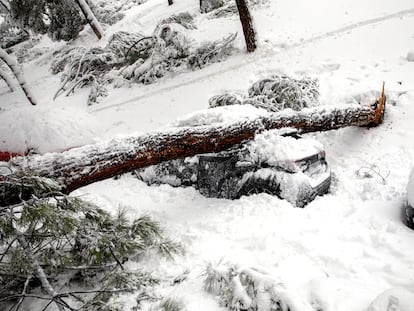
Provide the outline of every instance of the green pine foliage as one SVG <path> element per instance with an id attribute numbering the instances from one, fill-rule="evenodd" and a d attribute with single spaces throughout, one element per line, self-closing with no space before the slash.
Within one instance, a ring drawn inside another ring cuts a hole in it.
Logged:
<path id="1" fill-rule="evenodd" d="M 254 268 L 240 267 L 234 264 L 221 260 L 217 263 L 207 262 L 202 275 L 204 279 L 204 290 L 209 293 L 214 295 L 219 301 L 220 305 L 231 311 L 244 311 L 248 310 L 263 311 L 293 311 L 299 309 L 294 301 L 300 302 L 303 306 L 303 310 L 311 310 L 312 308 L 293 293 L 293 294 L 286 290 L 284 285 L 275 281 L 267 272 Z"/>
<path id="2" fill-rule="evenodd" d="M 78 6 L 73 0 L 57 0 L 53 1 L 49 1 L 48 8 L 48 16 L 50 23 L 48 26 L 48 34 L 52 39 L 57 41 L 61 40 L 68 41 L 77 37 L 79 33 L 83 28 L 85 22 L 79 11 Z"/>
<path id="3" fill-rule="evenodd" d="M 10 6 L 11 16 L 13 20 L 17 21 L 21 28 L 29 28 L 36 33 L 45 34 L 48 28 L 46 22 L 46 0 L 10 0 Z"/>
<path id="4" fill-rule="evenodd" d="M 33 187 L 32 196 L 19 204 L 0 207 L 0 310 L 3 303 L 21 299 L 23 288 L 28 293 L 38 291 L 41 282 L 35 261 L 39 264 L 53 287 L 55 281 L 65 280 L 66 288 L 71 289 L 74 285 L 86 288 L 84 292 L 76 296 L 76 306 L 86 310 L 105 310 L 107 303 L 114 294 L 121 292 L 143 292 L 158 283 L 157 279 L 142 271 L 128 271 L 124 266 L 127 261 L 132 259 L 136 260 L 148 251 L 157 252 L 162 256 L 170 257 L 182 251 L 181 245 L 166 237 L 159 223 L 145 215 L 131 222 L 121 210 L 114 216 L 96 206 L 78 198 L 64 195 L 54 186 L 55 184 L 44 179 L 25 177 L 25 180 L 8 180 L 8 183 L 17 182 L 16 187 Z M 21 236 L 26 242 L 26 246 L 21 244 Z M 93 295 L 89 292 L 90 288 L 96 290 Z M 25 284 L 29 277 L 31 282 Z"/>

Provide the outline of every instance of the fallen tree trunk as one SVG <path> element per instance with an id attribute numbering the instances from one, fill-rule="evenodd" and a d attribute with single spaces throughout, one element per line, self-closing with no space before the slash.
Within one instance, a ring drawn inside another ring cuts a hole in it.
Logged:
<path id="1" fill-rule="evenodd" d="M 147 134 L 116 139 L 103 143 L 88 145 L 61 153 L 53 153 L 23 157 L 12 159 L 9 163 L 14 172 L 14 175 L 27 174 L 51 178 L 60 184 L 64 192 L 68 193 L 83 186 L 141 168 L 165 161 L 204 153 L 219 152 L 239 143 L 253 138 L 256 134 L 266 130 L 288 127 L 298 128 L 301 133 L 320 131 L 325 131 L 348 126 L 375 126 L 381 123 L 385 107 L 385 98 L 372 107 L 366 107 L 358 105 L 348 105 L 305 109 L 299 112 L 293 111 L 271 114 L 250 120 L 221 125 L 214 125 L 188 128 L 172 129 L 168 131 Z"/>

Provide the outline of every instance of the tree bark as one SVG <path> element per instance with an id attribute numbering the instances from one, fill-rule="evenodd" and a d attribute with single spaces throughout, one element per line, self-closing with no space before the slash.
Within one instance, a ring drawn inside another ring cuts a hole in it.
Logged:
<path id="1" fill-rule="evenodd" d="M 242 26 L 246 44 L 247 50 L 248 52 L 252 52 L 255 51 L 256 47 L 256 36 L 251 16 L 247 5 L 246 0 L 236 0 L 236 3 L 238 10 Z"/>
<path id="2" fill-rule="evenodd" d="M 88 145 L 61 153 L 54 153 L 16 158 L 8 161 L 16 175 L 23 174 L 36 175 L 53 179 L 61 185 L 63 192 L 68 193 L 83 186 L 141 168 L 165 161 L 203 153 L 218 152 L 226 149 L 234 145 L 253 138 L 256 134 L 266 130 L 287 127 L 297 128 L 301 133 L 320 131 L 325 131 L 348 126 L 375 126 L 381 123 L 385 107 L 385 100 L 374 107 L 355 105 L 332 106 L 277 113 L 259 117 L 251 120 L 222 125 L 215 125 L 174 129 L 167 131 L 116 139 L 103 143 Z"/>
<path id="3" fill-rule="evenodd" d="M 99 22 L 96 18 L 89 5 L 88 4 L 85 0 L 76 0 L 81 10 L 92 29 L 99 40 L 104 36 L 104 32 Z"/>
<path id="4" fill-rule="evenodd" d="M 35 98 L 33 94 L 29 88 L 28 89 L 27 84 L 24 76 L 16 60 L 12 57 L 4 50 L 0 47 L 0 60 L 4 61 L 7 66 L 8 66 L 15 76 L 21 88 L 29 101 L 32 105 L 36 105 L 37 103 Z"/>

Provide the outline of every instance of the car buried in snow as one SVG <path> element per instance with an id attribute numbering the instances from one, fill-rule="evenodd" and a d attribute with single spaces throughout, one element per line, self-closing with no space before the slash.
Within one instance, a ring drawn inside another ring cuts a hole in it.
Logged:
<path id="1" fill-rule="evenodd" d="M 328 192 L 331 181 L 331 174 L 322 145 L 313 139 L 301 137 L 294 129 L 268 131 L 258 135 L 251 141 L 222 152 L 211 154 L 204 154 L 177 160 L 167 161 L 135 172 L 138 178 L 150 185 L 155 184 L 168 184 L 172 186 L 193 186 L 202 194 L 207 197 L 237 199 L 243 196 L 262 192 L 275 195 L 290 202 L 293 206 L 303 207 L 317 196 Z"/>

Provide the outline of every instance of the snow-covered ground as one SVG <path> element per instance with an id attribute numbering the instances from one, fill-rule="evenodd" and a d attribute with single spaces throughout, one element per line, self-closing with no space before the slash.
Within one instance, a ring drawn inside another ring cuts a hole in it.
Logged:
<path id="1" fill-rule="evenodd" d="M 339 0 L 289 1 L 273 0 L 252 12 L 259 38 L 259 48 L 254 54 L 244 54 L 241 27 L 237 15 L 226 18 L 208 19 L 197 12 L 198 0 L 178 0 L 170 7 L 165 0 L 150 0 L 142 5 L 130 9 L 124 19 L 107 29 L 107 37 L 118 30 L 137 31 L 150 34 L 159 19 L 184 10 L 197 15 L 196 22 L 198 28 L 194 36 L 200 41 L 220 38 L 232 32 L 240 32 L 236 42 L 241 51 L 224 62 L 211 65 L 201 70 L 168 76 L 151 85 L 134 85 L 129 88 L 109 89 L 109 95 L 101 103 L 86 107 L 87 90 L 51 101 L 61 81 L 48 72 L 50 54 L 23 66 L 29 85 L 41 103 L 40 107 L 31 107 L 20 93 L 9 93 L 4 82 L 0 81 L 0 146 L 18 144 L 38 145 L 53 150 L 85 143 L 95 138 L 106 139 L 116 135 L 155 130 L 173 123 L 184 115 L 208 107 L 208 97 L 226 90 L 246 90 L 251 83 L 274 72 L 300 76 L 304 74 L 319 79 L 322 104 L 332 105 L 344 102 L 346 97 L 370 90 L 379 90 L 385 80 L 388 102 L 384 123 L 376 128 L 346 128 L 331 132 L 308 134 L 324 145 L 334 178 L 330 193 L 317 199 L 303 209 L 294 208 L 287 202 L 266 194 L 255 195 L 234 201 L 205 198 L 192 188 L 175 188 L 165 185 L 150 187 L 130 175 L 97 183 L 76 191 L 73 195 L 85 195 L 94 202 L 111 210 L 124 206 L 133 215 L 150 214 L 160 221 L 172 235 L 184 243 L 187 252 L 173 262 L 154 259 L 143 264 L 168 278 L 190 269 L 188 279 L 177 286 L 165 286 L 163 294 L 181 298 L 189 310 L 223 310 L 212 296 L 203 291 L 201 273 L 206 262 L 224 260 L 238 265 L 259 268 L 312 305 L 326 311 L 389 310 L 390 296 L 398 300 L 401 311 L 414 311 L 414 233 L 401 222 L 401 211 L 406 199 L 406 187 L 410 171 L 414 163 L 414 62 L 409 62 L 409 53 L 414 50 L 414 4 L 412 0 L 376 1 Z M 67 146 L 55 145 L 37 128 L 56 127 L 56 120 L 63 120 L 60 126 L 66 127 L 55 134 L 68 137 Z M 85 45 L 97 44 L 88 31 L 78 41 Z M 45 38 L 40 44 L 54 48 L 58 46 Z"/>

